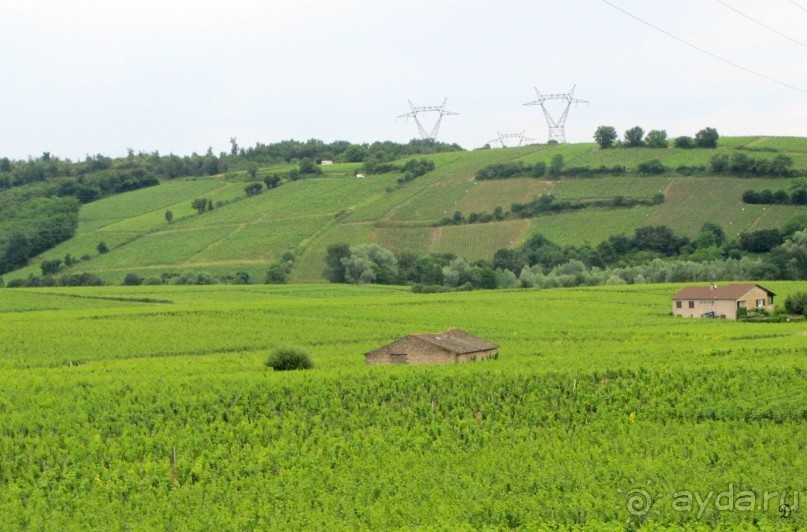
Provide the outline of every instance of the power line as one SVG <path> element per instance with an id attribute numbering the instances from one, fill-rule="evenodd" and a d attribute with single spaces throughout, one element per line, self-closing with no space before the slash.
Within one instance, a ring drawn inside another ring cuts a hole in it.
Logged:
<path id="1" fill-rule="evenodd" d="M 807 8 L 804 7 L 799 4 L 794 0 L 790 0 L 790 2 L 800 9 L 806 12 L 807 12 Z"/>
<path id="2" fill-rule="evenodd" d="M 770 31 L 803 47 L 807 48 L 807 44 L 804 43 L 781 32 L 744 13 L 722 0 L 714 0 L 718 3 L 742 16 L 747 19 L 764 28 Z"/>
<path id="3" fill-rule="evenodd" d="M 602 2 L 632 18 L 658 31 L 679 42 L 711 57 L 734 67 L 745 72 L 788 88 L 802 93 L 807 94 L 807 90 L 801 88 L 760 73 L 752 70 L 723 57 L 702 48 L 674 35 L 671 33 L 631 13 L 607 0 L 599 0 Z"/>

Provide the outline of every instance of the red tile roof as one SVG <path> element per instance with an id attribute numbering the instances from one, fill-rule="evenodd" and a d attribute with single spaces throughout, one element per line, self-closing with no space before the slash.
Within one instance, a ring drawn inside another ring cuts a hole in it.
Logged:
<path id="1" fill-rule="evenodd" d="M 738 300 L 752 289 L 757 287 L 763 290 L 769 295 L 776 295 L 776 294 L 756 284 L 750 283 L 733 283 L 728 285 L 719 287 L 711 286 L 692 286 L 684 287 L 671 297 L 675 300 Z"/>

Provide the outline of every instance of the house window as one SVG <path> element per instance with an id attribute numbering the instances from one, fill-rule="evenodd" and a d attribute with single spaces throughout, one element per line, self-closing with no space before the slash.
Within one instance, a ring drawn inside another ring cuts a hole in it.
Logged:
<path id="1" fill-rule="evenodd" d="M 766 303 L 766 300 L 764 299 L 757 299 L 756 302 L 756 307 L 764 307 Z"/>
<path id="2" fill-rule="evenodd" d="M 677 309 L 681 309 L 682 307 L 682 301 L 676 301 L 676 307 Z"/>
<path id="3" fill-rule="evenodd" d="M 688 308 L 693 309 L 695 308 L 695 302 L 693 301 L 689 301 L 688 304 Z"/>

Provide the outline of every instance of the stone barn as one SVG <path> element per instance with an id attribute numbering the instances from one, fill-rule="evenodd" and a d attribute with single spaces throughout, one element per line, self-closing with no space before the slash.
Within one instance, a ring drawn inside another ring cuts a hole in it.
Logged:
<path id="1" fill-rule="evenodd" d="M 367 365 L 384 364 L 446 364 L 466 362 L 490 358 L 498 355 L 498 346 L 468 333 L 457 328 L 453 328 L 441 333 L 428 333 L 408 335 L 393 342 L 365 354 L 365 361 Z"/>

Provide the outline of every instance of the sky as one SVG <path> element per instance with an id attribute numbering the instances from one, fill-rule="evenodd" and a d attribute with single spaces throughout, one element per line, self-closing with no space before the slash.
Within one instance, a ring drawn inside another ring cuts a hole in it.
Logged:
<path id="1" fill-rule="evenodd" d="M 46 153 L 75 160 L 96 154 L 123 156 L 127 150 L 180 154 L 228 151 L 233 136 L 241 147 L 290 139 L 346 140 L 358 143 L 386 140 L 405 142 L 418 135 L 414 121 L 395 117 L 409 112 L 409 99 L 417 106 L 437 106 L 447 98 L 446 109 L 459 114 L 444 117 L 438 139 L 474 149 L 504 134 L 522 133 L 542 144 L 549 136 L 541 107 L 522 105 L 536 99 L 536 88 L 545 94 L 569 93 L 575 86 L 574 97 L 588 102 L 572 106 L 565 127 L 568 142 L 590 142 L 598 125 L 614 126 L 620 133 L 633 126 L 666 130 L 669 136 L 691 135 L 708 125 L 724 136 L 758 135 L 807 136 L 807 0 L 607 0 L 504 0 L 69 0 L 0 0 L 0 157 L 23 159 Z M 548 100 L 545 107 L 556 120 L 564 110 L 562 100 Z M 429 130 L 437 115 L 429 112 L 420 117 Z"/>

